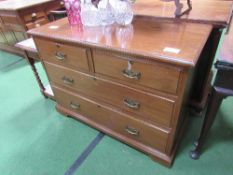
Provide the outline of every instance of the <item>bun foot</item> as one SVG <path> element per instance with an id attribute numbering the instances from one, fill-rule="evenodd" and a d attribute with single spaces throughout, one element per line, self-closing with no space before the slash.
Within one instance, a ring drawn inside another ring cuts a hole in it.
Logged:
<path id="1" fill-rule="evenodd" d="M 191 150 L 189 154 L 190 158 L 191 158 L 195 160 L 199 159 L 200 155 L 200 153 L 196 152 L 198 151 L 193 150 L 192 151 Z"/>

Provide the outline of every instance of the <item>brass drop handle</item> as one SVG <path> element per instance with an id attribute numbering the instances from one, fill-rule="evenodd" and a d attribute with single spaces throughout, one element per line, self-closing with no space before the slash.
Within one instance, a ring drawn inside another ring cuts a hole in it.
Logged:
<path id="1" fill-rule="evenodd" d="M 79 110 L 80 108 L 80 104 L 75 103 L 71 102 L 70 105 L 71 108 L 75 110 Z"/>
<path id="2" fill-rule="evenodd" d="M 137 129 L 127 126 L 125 129 L 127 133 L 129 133 L 131 135 L 135 136 L 139 136 L 139 131 Z"/>
<path id="3" fill-rule="evenodd" d="M 140 107 L 140 103 L 134 100 L 130 99 L 126 97 L 123 99 L 124 104 L 130 108 L 135 109 L 139 109 Z"/>
<path id="4" fill-rule="evenodd" d="M 74 83 L 74 80 L 64 76 L 62 79 L 64 84 L 71 85 Z"/>
<path id="5" fill-rule="evenodd" d="M 125 69 L 122 71 L 123 75 L 124 76 L 130 79 L 135 79 L 139 80 L 141 77 L 141 73 L 139 72 L 135 72 L 131 70 Z"/>
<path id="6" fill-rule="evenodd" d="M 56 59 L 60 60 L 61 61 L 65 60 L 66 58 L 66 54 L 62 52 L 56 52 L 55 55 Z"/>

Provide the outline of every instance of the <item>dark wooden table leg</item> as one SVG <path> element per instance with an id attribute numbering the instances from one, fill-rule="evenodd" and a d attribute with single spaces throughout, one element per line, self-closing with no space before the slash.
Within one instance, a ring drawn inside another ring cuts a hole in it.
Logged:
<path id="1" fill-rule="evenodd" d="M 202 128 L 201 133 L 197 142 L 195 145 L 196 146 L 194 150 L 190 152 L 190 157 L 193 159 L 198 159 L 199 157 L 207 135 L 212 125 L 217 113 L 220 106 L 223 100 L 226 96 L 222 88 L 214 87 L 213 86 L 212 93 L 210 99 L 210 103 L 209 103 Z"/>
<path id="2" fill-rule="evenodd" d="M 40 90 L 42 94 L 45 98 L 48 98 L 46 94 L 45 93 L 45 88 L 40 78 L 36 68 L 35 65 L 35 61 L 34 59 L 29 57 L 27 54 L 27 52 L 25 52 L 25 57 L 31 67 L 32 70 L 35 76 L 39 86 Z"/>

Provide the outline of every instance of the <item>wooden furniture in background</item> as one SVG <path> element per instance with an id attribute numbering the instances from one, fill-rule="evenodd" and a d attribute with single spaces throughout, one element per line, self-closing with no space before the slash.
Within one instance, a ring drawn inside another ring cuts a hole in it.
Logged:
<path id="1" fill-rule="evenodd" d="M 48 97 L 52 99 L 54 99 L 54 95 L 50 85 L 44 86 L 40 78 L 39 74 L 35 65 L 36 61 L 41 61 L 40 56 L 39 58 L 38 52 L 35 45 L 34 40 L 31 38 L 30 38 L 15 44 L 16 48 L 20 48 L 23 52 L 24 50 L 24 56 L 30 65 L 35 77 L 40 89 L 40 90 L 44 97 Z"/>
<path id="2" fill-rule="evenodd" d="M 184 15 L 180 18 L 179 19 L 175 19 L 174 12 L 176 8 L 174 5 L 174 2 L 163 2 L 160 0 L 137 0 L 133 7 L 135 15 L 142 16 L 152 17 L 157 19 L 168 20 L 176 20 L 189 22 L 202 23 L 214 25 L 215 27 L 219 27 L 221 28 L 228 25 L 232 10 L 232 6 L 233 2 L 232 1 L 220 0 L 193 0 L 192 3 L 192 9 L 189 13 Z"/>
<path id="3" fill-rule="evenodd" d="M 194 80 L 195 82 L 192 88 L 192 95 L 189 102 L 190 106 L 196 110 L 197 112 L 201 112 L 205 107 L 207 102 L 207 98 L 209 94 L 210 85 L 211 79 L 211 70 L 220 39 L 222 35 L 223 30 L 229 23 L 231 17 L 233 1 L 211 0 L 192 0 L 192 9 L 189 13 L 184 15 L 179 18 L 175 18 L 174 12 L 176 7 L 174 6 L 174 2 L 163 2 L 160 0 L 137 0 L 134 6 L 134 11 L 135 15 L 140 16 L 144 16 L 151 17 L 157 19 L 164 20 L 181 21 L 209 24 L 213 26 L 214 28 L 209 38 L 209 42 L 208 46 L 209 48 L 207 52 L 203 52 L 201 58 L 196 67 L 196 73 L 194 76 Z"/>
<path id="4" fill-rule="evenodd" d="M 23 51 L 15 47 L 16 43 L 24 40 L 28 37 L 26 31 L 33 28 L 38 27 L 49 22 L 48 17 L 51 11 L 59 9 L 63 6 L 63 2 L 59 0 L 30 0 L 32 1 L 26 0 L 6 0 L 0 2 L 0 49 L 8 51 L 14 53 L 22 55 L 25 53 Z"/>
<path id="5" fill-rule="evenodd" d="M 175 4 L 176 8 L 174 12 L 175 17 L 181 17 L 181 16 L 189 13 L 192 9 L 192 4 L 191 0 L 186 0 L 187 2 L 187 7 L 188 8 L 184 9 L 184 4 L 183 4 L 184 2 L 180 0 L 160 0 L 164 2 L 169 2 L 174 1 L 174 6 Z"/>
<path id="6" fill-rule="evenodd" d="M 187 23 L 181 22 L 163 21 L 140 17 L 135 17 L 133 24 L 126 27 L 122 27 L 117 25 L 102 27 L 70 27 L 67 18 L 51 23 L 29 31 L 29 34 L 33 36 L 34 40 L 53 89 L 57 103 L 57 110 L 63 114 L 71 116 L 116 138 L 144 152 L 154 159 L 166 165 L 171 165 L 175 152 L 180 140 L 187 116 L 185 114 L 186 106 L 192 82 L 196 64 L 200 61 L 199 57 L 208 44 L 208 39 L 212 30 L 212 26 L 210 25 Z"/>
<path id="7" fill-rule="evenodd" d="M 202 149 L 203 146 L 208 133 L 213 123 L 217 113 L 223 100 L 224 99 L 229 96 L 233 96 L 233 45 L 232 47 L 233 39 L 233 24 L 232 22 L 229 33 L 225 36 L 220 52 L 219 59 L 215 65 L 217 69 L 217 74 L 212 89 L 212 93 L 209 102 L 206 114 L 204 120 L 201 132 L 198 140 L 195 144 L 196 148 L 192 151 L 190 153 L 191 158 L 196 159 L 198 159 L 201 153 Z"/>
<path id="8" fill-rule="evenodd" d="M 50 21 L 54 21 L 65 17 L 67 16 L 66 10 L 63 8 L 62 8 L 58 10 L 54 10 L 50 11 L 50 16 L 49 14 Z"/>

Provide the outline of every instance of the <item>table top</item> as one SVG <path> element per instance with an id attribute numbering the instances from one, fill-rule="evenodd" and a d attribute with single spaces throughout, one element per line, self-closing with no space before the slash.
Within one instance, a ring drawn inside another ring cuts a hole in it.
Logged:
<path id="1" fill-rule="evenodd" d="M 180 20 L 185 21 L 190 21 L 202 23 L 206 23 L 215 25 L 226 26 L 229 22 L 232 10 L 233 3 L 232 1 L 214 0 L 192 0 L 192 10 L 187 14 L 183 15 L 180 19 Z M 175 6 L 173 1 L 171 2 L 164 2 L 160 0 L 137 0 L 135 4 L 134 5 L 134 13 L 138 15 L 148 16 L 152 16 L 156 18 L 169 19 L 170 19 L 174 20 L 175 16 L 174 14 L 175 10 Z M 185 5 L 184 8 L 185 10 L 187 6 L 186 0 L 185 1 L 181 0 L 181 2 Z"/>
<path id="2" fill-rule="evenodd" d="M 110 26 L 90 27 L 84 27 L 80 26 L 72 27 L 68 24 L 67 18 L 62 19 L 31 30 L 28 33 L 34 36 L 60 40 L 62 42 L 67 42 L 79 44 L 89 47 L 102 48 L 112 51 L 120 51 L 120 52 L 136 56 L 144 56 L 150 59 L 159 60 L 165 62 L 194 67 L 203 48 L 210 34 L 212 29 L 211 25 L 200 24 L 169 21 L 164 21 L 143 17 L 135 17 L 131 25 L 123 27 L 115 24 Z"/>
<path id="3" fill-rule="evenodd" d="M 29 51 L 32 52 L 37 53 L 37 49 L 34 42 L 33 38 L 29 38 L 29 39 L 24 40 L 16 44 L 15 46 L 25 51 Z"/>
<path id="4" fill-rule="evenodd" d="M 51 1 L 55 1 L 53 0 L 2 0 L 4 1 L 0 1 L 0 10 L 18 10 L 30 7 L 32 6 L 41 4 L 46 3 Z"/>

